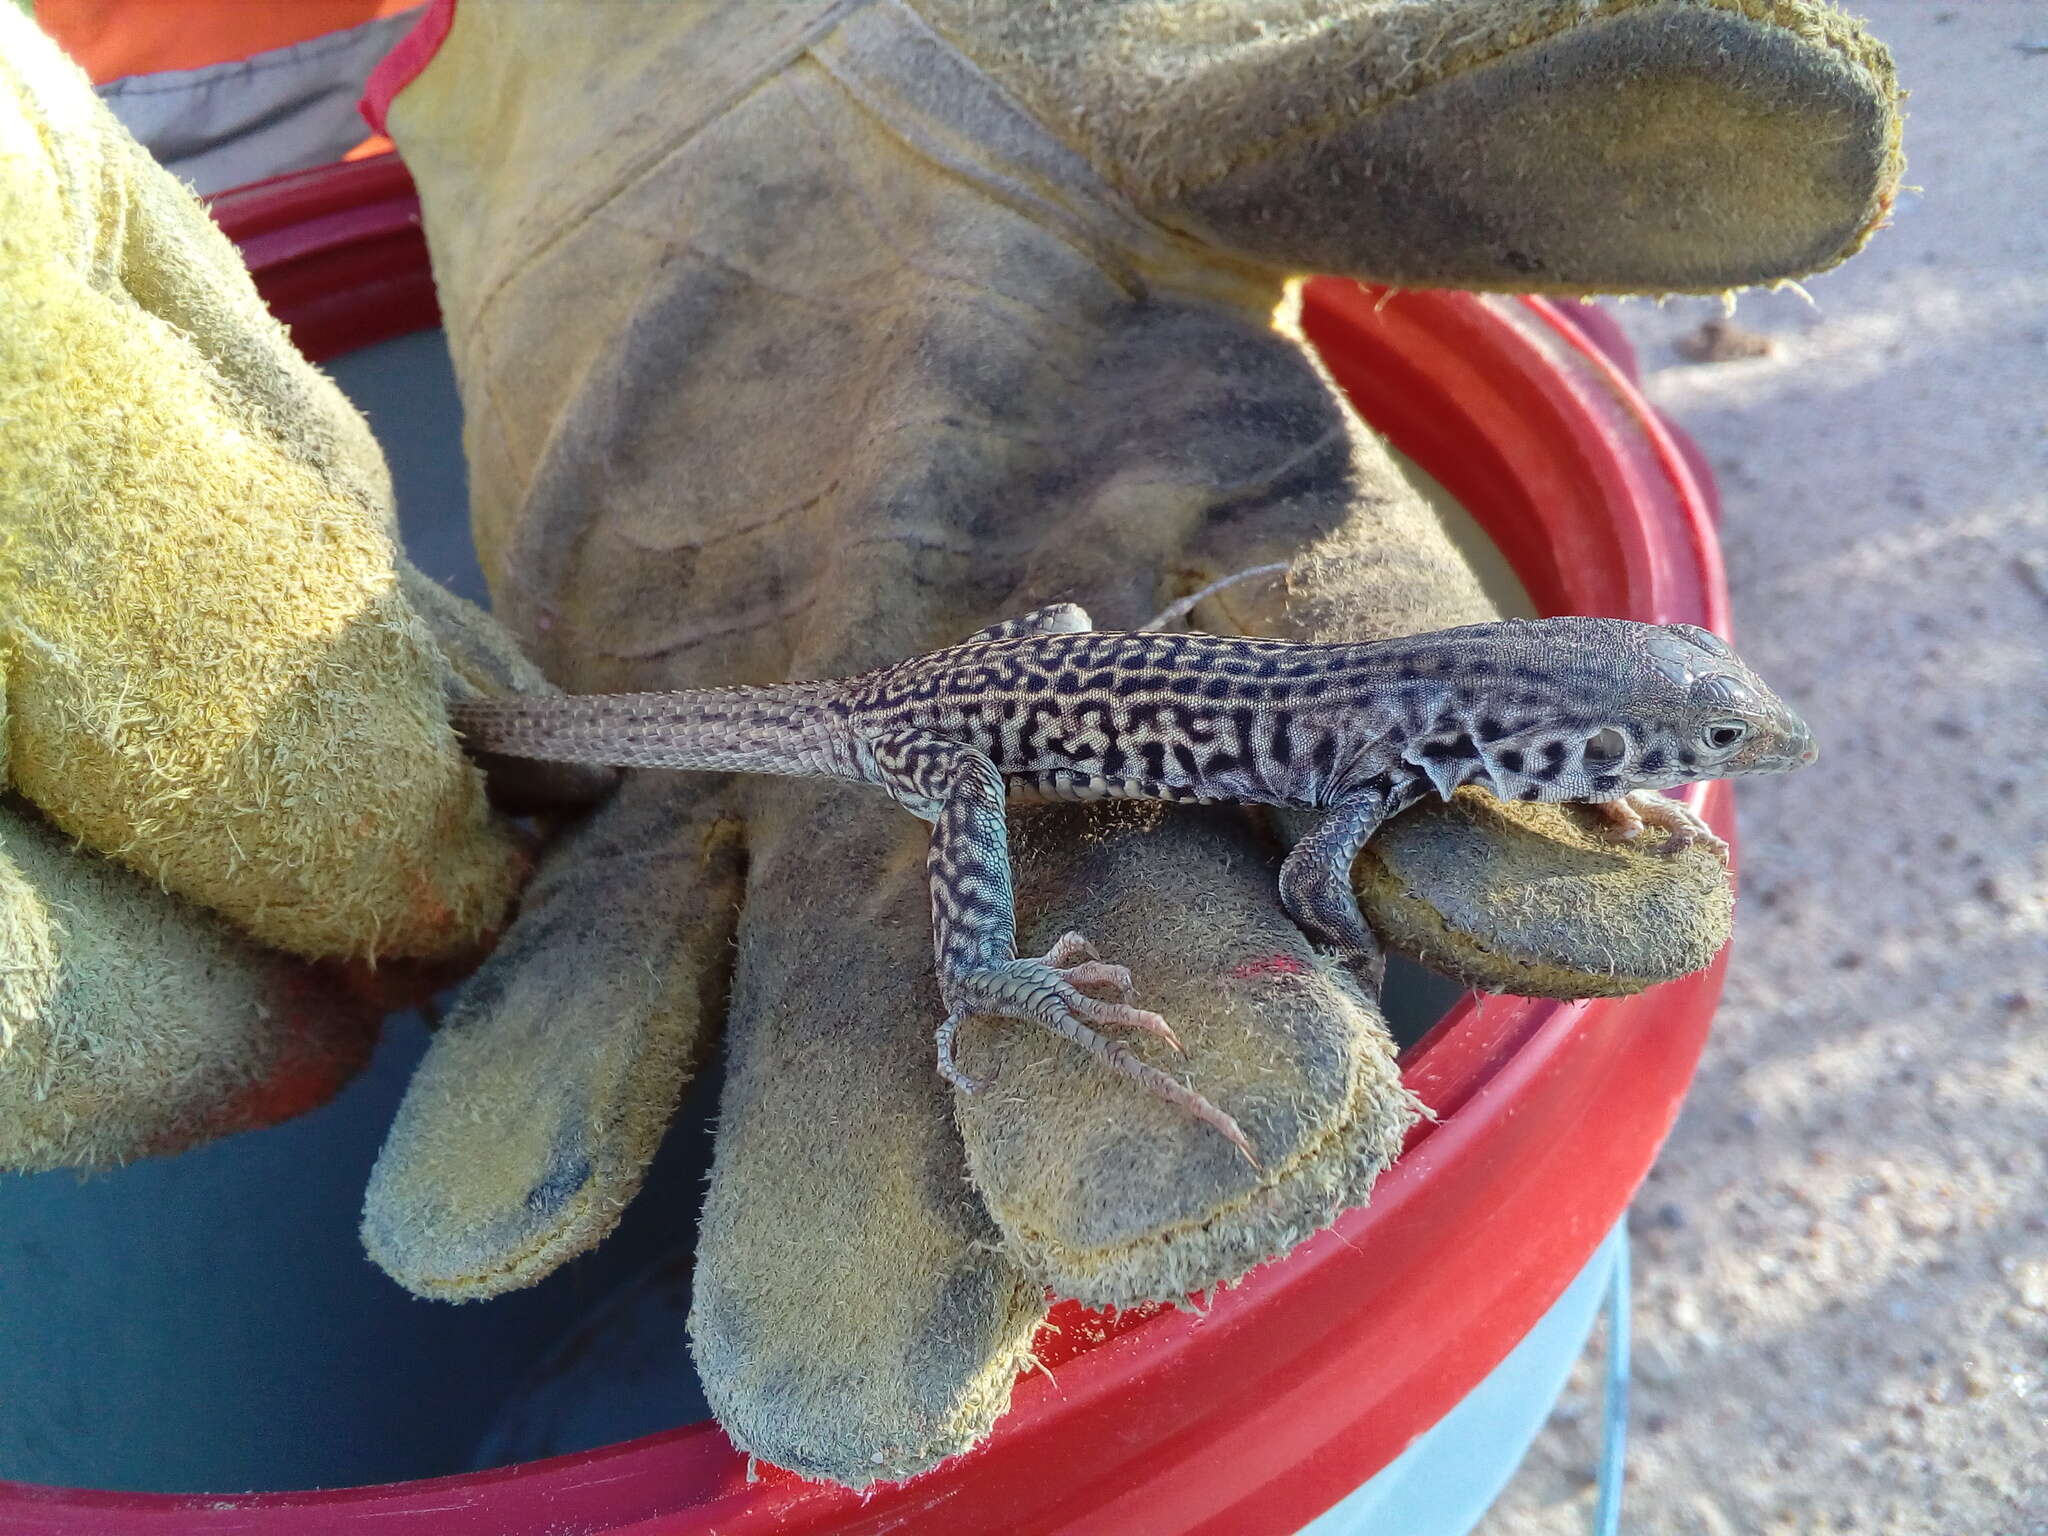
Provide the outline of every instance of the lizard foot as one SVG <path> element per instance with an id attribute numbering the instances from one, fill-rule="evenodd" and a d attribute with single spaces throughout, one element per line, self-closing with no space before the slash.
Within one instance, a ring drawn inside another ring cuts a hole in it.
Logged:
<path id="1" fill-rule="evenodd" d="M 1666 841 L 1654 851 L 1667 858 L 1697 844 L 1718 858 L 1725 867 L 1730 862 L 1730 847 L 1684 804 L 1654 791 L 1637 791 L 1617 800 L 1593 803 L 1593 808 L 1608 824 L 1605 834 L 1613 841 L 1634 842 L 1648 825 L 1668 833 Z"/>
<path id="2" fill-rule="evenodd" d="M 1133 1056 L 1126 1046 L 1099 1033 L 1095 1025 L 1132 1028 L 1151 1034 L 1184 1055 L 1184 1047 L 1162 1016 L 1130 1005 L 1134 992 L 1128 970 L 1101 961 L 1084 936 L 1068 932 L 1042 957 L 1022 957 L 966 971 L 941 980 L 949 1011 L 937 1034 L 939 1072 L 963 1092 L 974 1093 L 978 1085 L 956 1064 L 953 1046 L 959 1028 L 967 1017 L 978 1014 L 1039 1022 L 1083 1049 L 1108 1069 L 1219 1131 L 1256 1167 L 1251 1145 L 1236 1121 L 1199 1093 Z M 1091 989 L 1117 992 L 1117 1002 L 1090 995 Z"/>

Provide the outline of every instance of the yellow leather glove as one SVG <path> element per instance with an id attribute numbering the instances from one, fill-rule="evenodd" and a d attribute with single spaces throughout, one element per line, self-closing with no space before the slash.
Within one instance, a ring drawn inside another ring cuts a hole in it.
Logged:
<path id="1" fill-rule="evenodd" d="M 443 957 L 474 949 L 501 920 L 524 860 L 492 818 L 443 718 L 443 688 L 467 686 L 457 674 L 538 681 L 485 623 L 458 624 L 458 652 L 444 654 L 405 592 L 411 584 L 440 615 L 461 616 L 396 561 L 386 470 L 362 420 L 265 312 L 237 255 L 196 202 L 116 125 L 79 71 L 12 6 L 0 6 L 0 782 L 0 1167 L 112 1163 L 276 1119 L 320 1101 L 363 1061 L 379 1009 L 311 959 L 360 963 Z"/>

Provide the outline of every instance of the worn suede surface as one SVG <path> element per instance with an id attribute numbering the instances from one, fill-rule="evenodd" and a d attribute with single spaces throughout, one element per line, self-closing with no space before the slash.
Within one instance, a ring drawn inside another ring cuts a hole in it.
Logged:
<path id="1" fill-rule="evenodd" d="M 1290 578 L 1209 607 L 1263 634 L 1387 635 L 1486 616 L 1482 588 L 1431 512 L 1291 333 L 1289 275 L 1315 266 L 1414 283 L 1666 290 L 1776 279 L 1840 258 L 1880 216 L 1897 173 L 1889 66 L 1821 6 L 1474 4 L 981 6 L 858 5 L 611 5 L 602 11 L 469 5 L 390 121 L 416 177 L 464 397 L 476 529 L 497 607 L 556 683 L 585 692 L 828 676 L 896 659 L 1044 601 L 1076 599 L 1116 627 L 1228 570 L 1284 558 Z M 1372 1003 L 1303 946 L 1272 889 L 1277 844 L 1245 816 L 1099 807 L 1015 818 L 1023 943 L 1083 925 L 1189 1041 L 1185 1071 L 1251 1129 L 1261 1170 L 1024 1026 L 979 1020 L 962 1033 L 962 1061 L 989 1086 L 942 1113 L 921 827 L 871 792 L 792 783 L 644 775 L 624 792 L 646 844 L 619 859 L 577 834 L 421 1075 L 373 1181 L 365 1232 L 392 1273 L 433 1294 L 487 1294 L 598 1238 L 630 1190 L 692 1046 L 717 1024 L 730 937 L 726 1086 L 690 1330 L 710 1401 L 741 1446 L 782 1466 L 852 1484 L 905 1475 L 972 1444 L 1004 1406 L 1047 1286 L 1102 1301 L 1168 1296 L 1230 1278 L 1364 1198 L 1413 1116 Z M 1536 871 L 1620 928 L 1726 910 L 1723 883 L 1626 882 L 1530 845 L 1521 811 L 1476 836 L 1444 808 L 1415 815 L 1472 848 L 1393 893 L 1482 925 L 1475 949 L 1507 942 L 1477 894 Z M 1568 921 L 1555 936 L 1559 971 L 1609 976 L 1606 937 Z M 659 974 L 630 988 L 592 980 L 594 953 Z M 730 831 L 734 863 L 698 865 L 707 823 Z"/>

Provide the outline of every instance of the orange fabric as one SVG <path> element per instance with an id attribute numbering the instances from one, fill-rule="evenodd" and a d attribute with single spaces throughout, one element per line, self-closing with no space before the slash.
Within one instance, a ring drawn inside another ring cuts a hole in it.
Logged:
<path id="1" fill-rule="evenodd" d="M 350 150 L 342 157 L 346 161 L 356 161 L 395 151 L 395 146 L 392 139 L 380 133 L 370 136 Z"/>
<path id="2" fill-rule="evenodd" d="M 98 84 L 133 75 L 204 67 L 287 46 L 412 8 L 422 0 L 204 0 L 35 0 L 34 18 Z"/>

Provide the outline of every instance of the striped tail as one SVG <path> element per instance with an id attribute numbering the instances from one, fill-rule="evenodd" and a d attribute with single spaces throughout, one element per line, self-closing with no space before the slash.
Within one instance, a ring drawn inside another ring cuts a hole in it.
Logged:
<path id="1" fill-rule="evenodd" d="M 615 695 L 516 695 L 455 702 L 448 711 L 453 724 L 473 752 L 570 763 L 708 771 L 737 771 L 820 777 L 846 776 L 833 749 L 836 720 L 825 707 L 823 685 L 783 685 Z"/>

